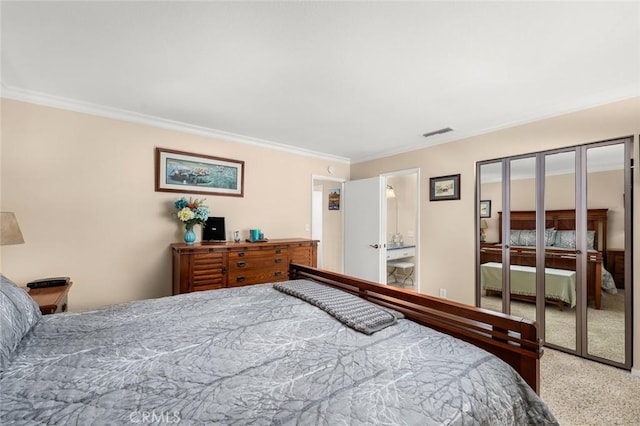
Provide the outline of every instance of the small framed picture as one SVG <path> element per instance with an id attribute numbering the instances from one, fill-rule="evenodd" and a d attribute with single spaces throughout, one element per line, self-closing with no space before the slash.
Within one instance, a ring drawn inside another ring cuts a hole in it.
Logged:
<path id="1" fill-rule="evenodd" d="M 337 188 L 330 190 L 328 198 L 328 210 L 340 210 L 340 188 Z"/>
<path id="2" fill-rule="evenodd" d="M 455 175 L 452 175 L 430 178 L 430 201 L 453 200 L 460 200 L 460 173 Z"/>
<path id="3" fill-rule="evenodd" d="M 244 161 L 230 159 L 160 148 L 156 148 L 155 153 L 155 191 L 233 196 L 243 197 L 244 179 Z"/>
<path id="4" fill-rule="evenodd" d="M 489 200 L 481 200 L 480 203 L 479 208 L 480 214 L 480 218 L 490 218 L 491 216 L 491 201 Z"/>

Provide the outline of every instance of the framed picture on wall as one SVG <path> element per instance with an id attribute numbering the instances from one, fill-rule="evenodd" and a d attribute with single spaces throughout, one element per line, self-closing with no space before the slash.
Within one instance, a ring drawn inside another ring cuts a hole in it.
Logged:
<path id="1" fill-rule="evenodd" d="M 244 161 L 230 159 L 160 148 L 155 149 L 155 191 L 234 196 L 243 197 L 244 181 Z"/>
<path id="2" fill-rule="evenodd" d="M 340 188 L 336 188 L 329 191 L 328 200 L 328 210 L 340 210 Z"/>
<path id="3" fill-rule="evenodd" d="M 453 200 L 460 200 L 460 173 L 455 175 L 450 175 L 430 178 L 430 201 Z"/>
<path id="4" fill-rule="evenodd" d="M 480 218 L 490 218 L 491 216 L 491 201 L 489 200 L 481 200 L 480 203 L 479 207 L 480 213 Z"/>

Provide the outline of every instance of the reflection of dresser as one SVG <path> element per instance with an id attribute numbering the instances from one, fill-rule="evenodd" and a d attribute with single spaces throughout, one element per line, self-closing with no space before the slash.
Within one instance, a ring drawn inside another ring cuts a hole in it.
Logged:
<path id="1" fill-rule="evenodd" d="M 253 243 L 200 243 L 192 245 L 180 244 L 172 244 L 173 254 L 173 294 L 241 286 L 280 281 L 288 279 L 289 262 L 315 267 L 317 263 L 317 240 L 300 239 L 282 239 Z"/>
<path id="2" fill-rule="evenodd" d="M 386 261 L 414 257 L 415 255 L 415 244 L 410 246 L 392 247 L 387 247 L 386 256 Z"/>
<path id="3" fill-rule="evenodd" d="M 606 262 L 605 269 L 611 273 L 613 277 L 617 288 L 624 289 L 625 285 L 625 276 L 624 272 L 625 262 L 625 253 L 623 249 L 607 249 L 606 254 Z"/>

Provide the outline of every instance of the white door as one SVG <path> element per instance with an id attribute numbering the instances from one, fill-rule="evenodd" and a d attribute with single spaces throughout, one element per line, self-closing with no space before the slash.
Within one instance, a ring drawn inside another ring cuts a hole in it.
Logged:
<path id="1" fill-rule="evenodd" d="M 382 224 L 386 223 L 386 200 L 383 196 L 383 177 L 377 177 L 345 182 L 344 191 L 344 268 L 345 274 L 380 283 L 386 283 L 386 278 L 385 239 Z"/>

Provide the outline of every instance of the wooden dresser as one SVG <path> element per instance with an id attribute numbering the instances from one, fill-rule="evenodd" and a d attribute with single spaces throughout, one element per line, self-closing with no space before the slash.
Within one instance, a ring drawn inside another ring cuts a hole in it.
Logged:
<path id="1" fill-rule="evenodd" d="M 277 239 L 266 242 L 246 243 L 199 243 L 191 245 L 176 243 L 171 245 L 173 256 L 173 294 L 265 283 L 288 280 L 289 262 L 315 267 L 317 266 L 317 240 L 297 238 L 295 239 Z"/>

